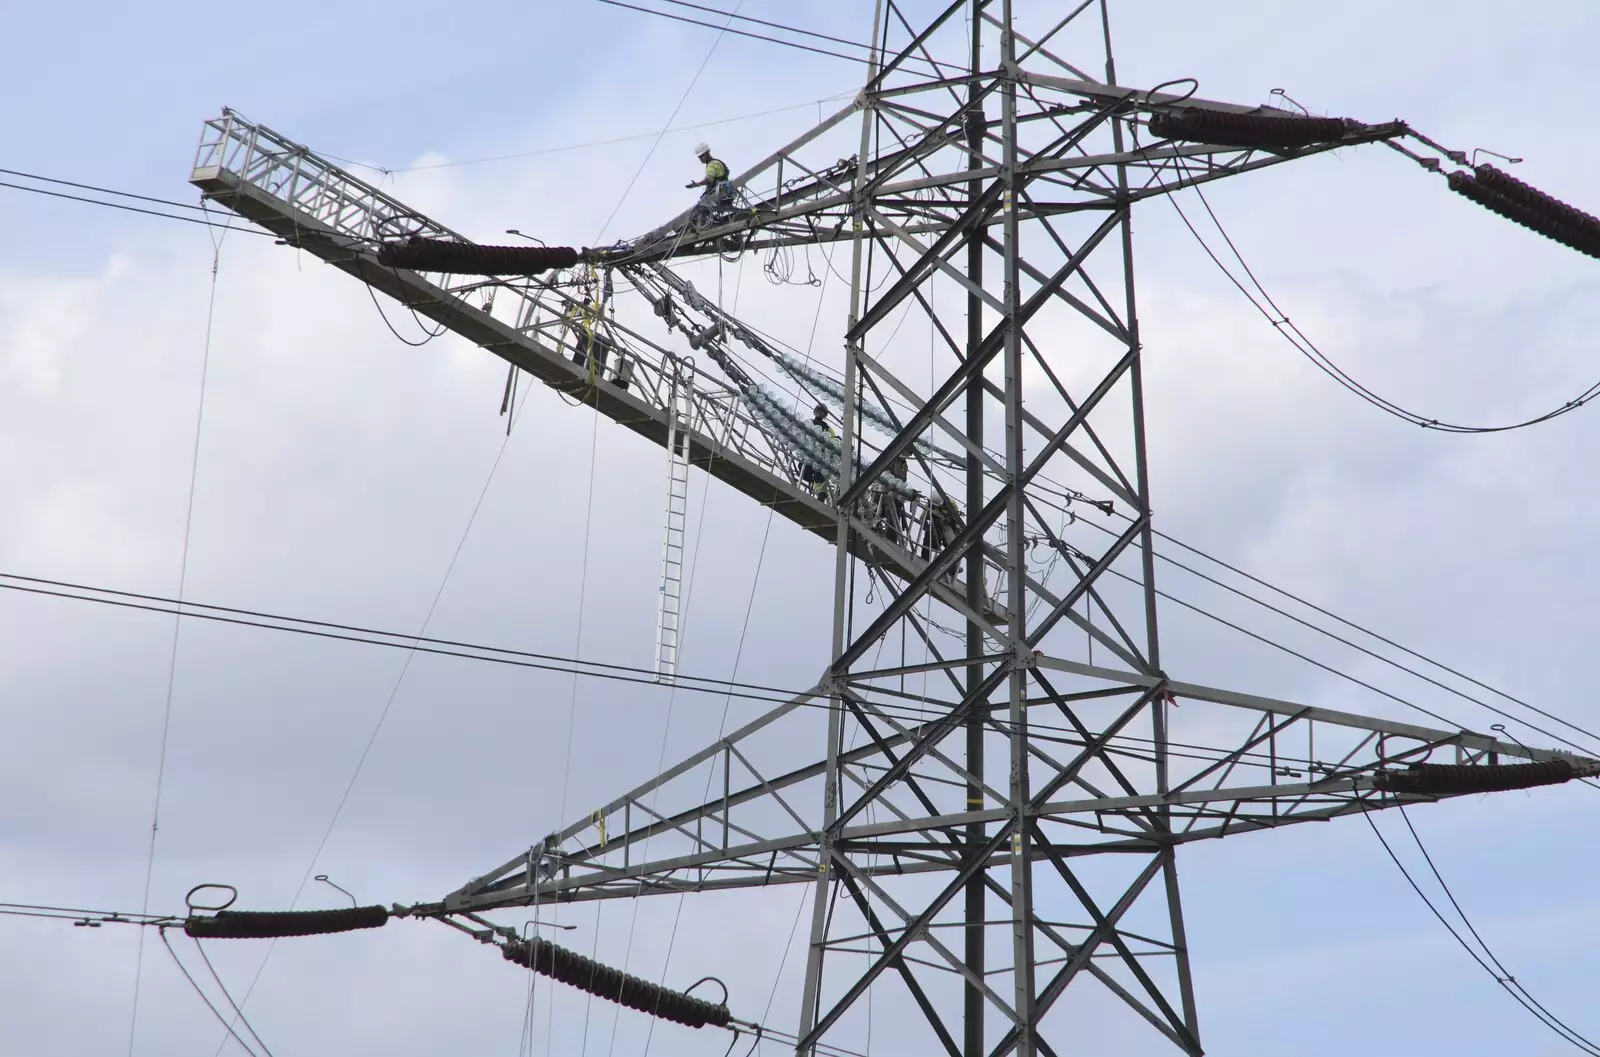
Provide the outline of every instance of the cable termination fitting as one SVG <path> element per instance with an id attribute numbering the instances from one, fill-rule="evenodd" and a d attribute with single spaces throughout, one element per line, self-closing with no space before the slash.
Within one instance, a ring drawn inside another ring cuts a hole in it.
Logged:
<path id="1" fill-rule="evenodd" d="M 1372 126 L 1344 118 L 1321 118 L 1290 114 L 1249 113 L 1239 114 L 1196 107 L 1182 107 L 1175 110 L 1154 113 L 1149 122 L 1150 133 L 1161 138 L 1191 141 L 1241 148 L 1291 149 L 1344 141 L 1355 135 L 1363 139 L 1386 137 L 1404 127 L 1398 123 Z"/>
<path id="2" fill-rule="evenodd" d="M 377 252 L 378 263 L 384 266 L 436 273 L 483 275 L 531 275 L 554 269 L 568 268 L 577 264 L 583 255 L 573 247 L 523 246 L 497 246 L 433 239 L 413 235 L 405 240 L 381 243 Z"/>
<path id="3" fill-rule="evenodd" d="M 502 955 L 509 961 L 623 1006 L 693 1028 L 710 1025 L 726 1027 L 732 1018 L 726 1005 L 713 1003 L 623 972 L 538 937 L 528 940 L 510 940 L 501 946 Z"/>
<path id="4" fill-rule="evenodd" d="M 186 934 L 194 938 L 245 939 L 277 938 L 337 933 L 383 926 L 391 914 L 385 906 L 375 906 L 318 910 L 269 912 L 221 910 L 212 915 L 192 915 L 185 920 L 183 928 Z"/>
<path id="5" fill-rule="evenodd" d="M 1448 174 L 1447 181 L 1452 190 L 1491 211 L 1555 241 L 1592 257 L 1600 258 L 1600 219 L 1555 198 L 1490 165 L 1481 165 L 1472 171 L 1456 171 Z"/>
<path id="6" fill-rule="evenodd" d="M 1559 758 L 1541 762 L 1477 765 L 1420 763 L 1411 765 L 1405 770 L 1378 770 L 1373 777 L 1373 787 L 1378 790 L 1393 793 L 1441 796 L 1514 790 L 1564 783 L 1579 775 L 1572 761 Z"/>

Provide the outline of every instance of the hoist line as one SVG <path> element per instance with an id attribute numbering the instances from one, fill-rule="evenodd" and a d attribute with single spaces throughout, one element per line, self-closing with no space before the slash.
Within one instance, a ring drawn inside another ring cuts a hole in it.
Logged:
<path id="1" fill-rule="evenodd" d="M 589 337 L 583 349 L 589 377 L 588 386 L 576 401 L 567 401 L 565 394 L 557 394 L 573 406 L 583 406 L 592 400 L 590 452 L 586 482 L 583 540 L 573 655 L 575 666 L 580 663 L 587 595 L 587 577 L 592 539 L 594 497 L 598 448 L 599 392 L 595 384 L 598 370 L 598 358 L 593 336 L 605 321 L 608 308 L 614 317 L 614 299 L 606 296 L 609 282 L 590 270 L 586 273 L 593 287 L 579 287 L 584 305 L 583 316 Z M 570 793 L 572 754 L 578 713 L 576 708 L 579 686 L 578 672 L 574 669 L 570 684 L 561 784 L 562 794 L 556 826 L 565 818 Z M 530 961 L 528 998 L 523 1018 L 531 1025 L 538 977 Z M 590 959 L 598 953 L 600 910 L 596 907 L 596 921 Z M 554 1003 L 547 1024 L 547 1055 L 553 1044 Z M 588 1013 L 593 997 L 592 992 L 587 999 L 582 1052 L 587 1052 Z M 611 214 L 621 207 L 632 187 L 631 182 Z M 551 913 L 558 919 L 562 908 L 558 904 Z M 581 335 L 574 334 L 575 342 L 583 340 Z M 530 1026 L 529 1052 L 532 1047 Z"/>
<path id="2" fill-rule="evenodd" d="M 501 441 L 494 460 L 422 622 L 417 636 L 411 637 L 411 646 L 401 642 L 373 643 L 407 650 L 405 657 L 347 783 L 290 902 L 291 910 L 298 901 L 311 879 L 315 867 L 338 823 L 418 652 L 434 652 L 419 646 L 450 580 L 508 447 L 511 435 L 509 429 Z M 248 1003 L 276 948 L 277 939 L 273 937 L 240 1001 L 240 1007 Z M 328 638 L 349 639 L 349 636 L 286 627 L 281 629 Z M 209 616 L 201 617 L 231 623 L 253 624 L 253 622 Z M 227 1041 L 226 1036 L 219 1041 L 215 1054 L 219 1056 Z M 134 603 L 119 603 L 104 599 L 111 604 L 130 605 Z M 0 587 L 10 587 L 0 582 Z"/>
<path id="3" fill-rule="evenodd" d="M 691 553 L 684 595 L 682 618 L 680 626 L 679 651 L 686 634 L 701 545 L 704 539 L 704 525 L 710 489 L 708 485 L 702 489 L 702 500 L 695 531 L 695 545 Z M 664 771 L 669 736 L 678 688 L 675 680 L 669 693 L 656 773 Z M 630 963 L 636 934 L 639 902 L 638 895 L 643 890 L 644 880 L 641 876 L 635 895 L 623 963 L 624 972 Z M 669 940 L 658 985 L 664 987 L 675 943 L 685 894 L 681 894 Z M 608 1057 L 613 1054 L 621 1010 L 615 1012 L 607 1051 Z M 736 312 L 742 285 L 743 261 L 741 257 L 737 274 L 732 310 Z M 659 784 L 651 793 L 650 812 L 655 814 L 661 788 Z M 647 1056 L 653 1037 L 654 1024 L 653 1020 L 648 1027 L 644 1052 Z M 653 831 L 645 840 L 642 854 L 647 857 L 654 835 Z M 722 266 L 719 260 L 719 310 L 721 301 Z M 736 678 L 738 664 L 736 659 L 731 679 Z M 708 767 L 707 792 L 710 784 L 712 769 Z M 772 511 L 769 507 L 769 524 Z"/>
<path id="4" fill-rule="evenodd" d="M 627 185 L 593 241 L 598 244 L 628 198 L 657 149 L 711 61 L 727 29 L 726 24 L 713 40 L 704 57 Z M 582 623 L 590 538 L 594 484 L 594 461 L 597 449 L 599 415 L 597 391 L 591 383 L 590 389 L 595 401 L 585 533 L 582 584 L 580 591 L 576 657 L 581 654 Z M 571 757 L 575 724 L 578 680 L 574 671 L 569 709 L 568 730 L 562 787 L 562 807 L 555 826 L 563 825 L 570 791 Z M 592 1006 L 592 993 L 584 1017 L 582 1052 L 586 1053 Z M 554 1007 L 547 1021 L 547 1055 L 551 1050 L 553 1042 Z M 593 950 L 598 951 L 600 911 L 597 907 Z M 708 487 L 703 493 L 700 520 L 703 526 L 704 511 L 709 492 Z M 669 701 L 668 724 L 677 687 L 675 680 Z M 592 348 L 588 354 L 589 369 L 594 371 L 595 357 Z M 528 1016 L 532 1014 L 533 991 L 530 984 Z M 701 533 L 697 532 L 696 548 L 692 563 L 696 561 Z M 691 566 L 689 591 L 692 595 L 693 570 Z M 663 731 L 663 753 L 666 745 L 666 730 Z M 735 14 L 745 1 L 739 0 Z"/>
<path id="5" fill-rule="evenodd" d="M 186 495 L 178 584 L 163 706 L 160 738 L 140 914 L 147 915 L 157 849 L 157 837 L 170 738 L 171 717 L 182 622 L 181 613 L 186 586 L 194 507 L 214 325 L 221 249 L 226 236 L 225 230 L 220 236 L 209 233 L 213 247 L 202 355 L 189 480 Z M 142 979 L 144 935 L 141 931 L 136 946 L 136 961 L 130 1015 L 127 1053 L 132 1057 L 135 1044 Z"/>
<path id="6" fill-rule="evenodd" d="M 770 535 L 770 530 L 775 512 L 772 507 L 768 507 L 763 534 L 729 679 L 731 685 L 737 678 Z M 665 981 L 678 933 L 687 891 L 682 891 L 676 908 L 663 966 L 661 984 Z M 732 697 L 731 693 L 725 695 L 717 736 L 720 741 L 725 735 Z M 704 502 L 701 513 L 701 524 L 697 529 L 695 556 L 692 561 L 688 595 L 692 596 L 693 577 L 692 570 L 697 564 L 699 545 L 703 536 Z M 716 767 L 708 767 L 701 800 L 705 803 L 709 798 Z M 741 258 L 736 280 L 733 310 L 736 314 L 742 282 L 743 258 Z M 628 943 L 628 954 L 631 954 L 639 900 L 634 898 L 635 910 Z M 656 771 L 661 774 L 665 760 L 666 732 L 664 728 L 661 752 Z M 612 1033 L 607 1055 L 611 1057 L 614 1051 L 617 1020 L 614 1019 Z M 653 1039 L 653 1022 L 647 1032 L 645 1051 L 647 1056 Z M 652 793 L 651 809 L 654 813 L 660 790 L 659 785 Z M 649 842 L 653 833 L 646 840 L 644 854 L 648 855 Z M 669 698 L 669 725 L 672 699 Z M 687 616 L 688 600 L 686 596 L 685 620 Z M 724 769 L 728 764 L 728 758 L 724 756 Z"/>
<path id="7" fill-rule="evenodd" d="M 580 561 L 580 577 L 575 634 L 574 657 L 580 658 L 587 596 L 587 573 L 592 540 L 593 511 L 598 445 L 598 390 L 591 385 L 589 391 L 596 403 L 592 414 L 591 449 L 587 478 L 582 557 Z M 572 675 L 568 706 L 567 729 L 561 785 L 563 795 L 554 826 L 561 826 L 566 816 L 570 793 L 572 753 L 575 736 L 579 679 L 576 673 Z M 591 991 L 586 999 L 583 1042 L 579 1052 L 587 1054 L 587 1039 L 593 995 Z M 601 908 L 597 907 L 590 959 L 594 959 L 598 952 Z M 586 351 L 589 367 L 593 372 L 596 358 L 592 347 Z M 553 1032 L 554 1008 L 552 1004 L 549 1032 Z M 529 985 L 530 1014 L 534 984 Z M 559 918 L 560 909 L 558 905 L 551 912 Z M 529 972 L 534 974 L 534 967 L 530 959 Z M 547 1036 L 547 1054 L 551 1040 Z"/>
<path id="8" fill-rule="evenodd" d="M 656 150 L 704 72 L 728 28 L 725 24 L 713 41 L 700 65 L 674 107 L 662 129 L 656 136 L 640 165 L 627 185 L 617 203 L 601 228 L 594 241 L 597 246 L 633 189 Z M 740 0 L 735 9 L 735 14 L 743 6 L 744 0 Z M 730 15 L 729 24 L 733 21 Z"/>

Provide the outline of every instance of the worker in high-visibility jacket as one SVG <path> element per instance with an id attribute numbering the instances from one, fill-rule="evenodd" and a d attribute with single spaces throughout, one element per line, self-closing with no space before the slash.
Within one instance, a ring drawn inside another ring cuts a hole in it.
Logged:
<path id="1" fill-rule="evenodd" d="M 830 474 L 809 459 L 803 459 L 801 467 L 801 479 L 818 499 L 827 500 Z M 812 424 L 814 430 L 828 441 L 835 441 L 838 437 L 828 421 L 828 411 L 825 405 L 818 403 L 814 409 Z"/>
<path id="2" fill-rule="evenodd" d="M 573 361 L 589 371 L 591 384 L 600 377 L 614 344 L 600 329 L 604 308 L 598 291 L 591 282 L 580 293 L 580 298 L 574 300 L 564 317 L 574 348 Z"/>
<path id="3" fill-rule="evenodd" d="M 935 557 L 949 546 L 964 527 L 962 515 L 955 503 L 949 496 L 930 496 L 929 506 L 921 555 L 925 560 Z M 954 575 L 954 566 L 945 575 L 949 577 Z"/>
<path id="4" fill-rule="evenodd" d="M 726 164 L 713 156 L 708 144 L 703 142 L 696 145 L 695 154 L 704 167 L 704 177 L 700 180 L 688 183 L 685 187 L 691 189 L 700 187 L 705 189 L 695 211 L 695 220 L 697 224 L 729 208 L 732 203 L 733 193 L 729 178 L 729 170 Z"/>
<path id="5" fill-rule="evenodd" d="M 919 494 L 908 486 L 908 461 L 903 454 L 895 458 L 875 489 L 877 513 L 875 525 L 891 543 L 900 543 L 904 537 L 907 521 L 905 495 L 916 498 Z"/>

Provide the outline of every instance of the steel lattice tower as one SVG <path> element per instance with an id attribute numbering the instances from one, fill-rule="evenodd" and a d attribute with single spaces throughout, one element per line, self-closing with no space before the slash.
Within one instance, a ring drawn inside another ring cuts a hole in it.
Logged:
<path id="1" fill-rule="evenodd" d="M 1176 857 L 1185 844 L 1434 798 L 1461 790 L 1405 788 L 1393 766 L 1442 757 L 1468 767 L 1520 761 L 1592 763 L 1463 731 L 1439 730 L 1184 682 L 1166 673 L 1160 648 L 1132 225 L 1135 208 L 1176 190 L 1400 133 L 1404 126 L 1342 123 L 1334 135 L 1283 148 L 1154 136 L 1150 122 L 1183 113 L 1277 121 L 1258 109 L 1117 84 L 1106 0 L 1089 0 L 1025 34 L 1008 0 L 956 0 L 918 29 L 892 3 L 878 2 L 869 79 L 853 103 L 734 179 L 745 204 L 709 218 L 688 212 L 629 244 L 581 252 L 586 267 L 628 279 L 655 316 L 615 321 L 626 378 L 577 360 L 563 320 L 578 296 L 557 282 L 449 275 L 381 263 L 377 246 L 400 235 L 460 238 L 297 145 L 232 113 L 209 123 L 193 178 L 209 195 L 659 443 L 686 430 L 691 462 L 830 541 L 835 549 L 832 649 L 813 687 L 479 876 L 425 911 L 475 919 L 498 908 L 795 884 L 814 887 L 797 1052 L 818 1053 L 871 987 L 893 990 L 908 1020 L 896 1050 L 973 1057 L 1067 1053 L 1074 1028 L 1063 999 L 1083 992 L 1127 1009 L 1185 1054 L 1202 1053 Z M 850 313 L 840 382 L 840 451 L 821 490 L 806 475 L 819 459 L 729 354 L 783 355 L 670 269 L 672 260 L 831 242 L 849 245 Z M 887 325 L 898 309 L 927 318 L 948 368 L 929 390 L 894 368 Z M 661 325 L 689 337 L 728 377 L 700 374 L 684 405 L 685 359 L 662 342 Z M 925 661 L 878 664 L 880 642 L 918 643 Z M 961 290 L 959 305 L 933 297 L 933 284 Z M 1112 529 L 1088 533 L 1077 515 Z"/>

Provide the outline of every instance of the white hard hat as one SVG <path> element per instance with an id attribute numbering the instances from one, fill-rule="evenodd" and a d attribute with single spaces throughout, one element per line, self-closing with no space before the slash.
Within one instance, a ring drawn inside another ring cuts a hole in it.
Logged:
<path id="1" fill-rule="evenodd" d="M 697 157 L 703 155 L 711 153 L 709 145 L 703 142 L 699 142 L 694 148 L 694 152 Z"/>

